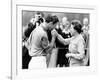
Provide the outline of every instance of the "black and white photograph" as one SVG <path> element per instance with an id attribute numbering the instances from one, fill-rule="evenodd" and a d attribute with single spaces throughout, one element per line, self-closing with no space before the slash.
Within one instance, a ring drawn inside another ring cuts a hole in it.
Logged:
<path id="1" fill-rule="evenodd" d="M 0 33 L 1 31 L 0 47 L 1 45 L 0 52 L 0 57 L 1 61 L 0 66 L 0 80 L 100 80 L 100 49 L 100 5 L 99 0 L 1 0 L 0 10 L 1 28 Z"/>
<path id="2" fill-rule="evenodd" d="M 65 67 L 68 68 L 73 67 L 90 66 L 90 55 L 91 55 L 89 51 L 90 50 L 89 45 L 90 38 L 88 37 L 92 36 L 89 34 L 90 24 L 90 14 L 88 13 L 81 13 L 63 12 L 37 11 L 22 10 L 22 69 L 37 69 L 56 68 L 61 68 Z"/>
<path id="3" fill-rule="evenodd" d="M 22 4 L 20 3 L 15 5 L 13 9 L 12 30 L 12 75 L 14 80 L 14 78 L 18 79 L 16 78 L 22 79 L 20 78 L 26 79 L 33 78 L 31 79 L 38 78 L 50 78 L 58 76 L 66 76 L 66 77 L 70 75 L 86 75 L 95 73 L 97 69 L 96 66 L 96 61 L 97 57 L 96 52 L 96 45 L 95 47 L 96 41 L 96 22 L 95 24 L 96 18 L 96 12 L 94 7 L 83 6 L 61 5 L 55 5 L 51 4 L 47 5 L 47 4 L 36 5 L 32 3 Z"/>

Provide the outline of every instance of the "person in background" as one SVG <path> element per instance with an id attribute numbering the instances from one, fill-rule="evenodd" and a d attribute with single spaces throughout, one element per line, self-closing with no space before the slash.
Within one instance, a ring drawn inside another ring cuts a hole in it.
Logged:
<path id="1" fill-rule="evenodd" d="M 44 22 L 44 14 L 41 12 L 35 12 L 35 14 L 33 18 L 32 18 L 28 24 L 28 27 L 25 31 L 25 36 L 28 38 L 33 30 L 42 23 Z"/>
<path id="2" fill-rule="evenodd" d="M 25 45 L 27 48 L 29 52 L 29 54 L 32 58 L 29 64 L 29 69 L 36 69 L 37 68 L 42 69 L 47 68 L 46 57 L 46 56 L 48 53 L 46 52 L 52 51 L 53 46 L 54 48 L 55 35 L 54 37 L 52 33 L 52 38 L 51 43 L 49 43 L 47 34 L 47 30 L 51 30 L 51 31 L 55 28 L 58 21 L 59 21 L 57 17 L 58 16 L 54 16 L 48 15 L 45 19 L 45 21 L 39 26 L 34 29 L 30 35 L 30 36 Z"/>
<path id="3" fill-rule="evenodd" d="M 71 38 L 64 39 L 63 37 L 56 32 L 55 32 L 57 35 L 57 37 L 61 43 L 62 42 L 64 45 L 68 45 L 69 43 L 69 53 L 68 53 L 65 55 L 67 59 L 68 57 L 69 59 L 69 65 L 70 67 L 75 66 L 87 66 L 84 64 L 84 60 L 86 56 L 85 55 L 85 43 L 81 33 L 82 33 L 82 26 L 79 20 L 73 20 L 71 23 L 70 31 L 72 36 Z"/>
<path id="4" fill-rule="evenodd" d="M 86 16 L 83 20 L 83 25 L 82 29 L 84 34 L 87 34 L 87 38 L 88 37 L 90 25 L 89 27 L 89 20 Z M 86 39 L 85 40 L 86 42 Z"/>
<path id="5" fill-rule="evenodd" d="M 83 25 L 82 29 L 84 32 L 88 32 L 89 28 L 89 22 L 88 18 L 85 17 L 83 20 Z"/>
<path id="6" fill-rule="evenodd" d="M 67 24 L 68 20 L 67 17 L 63 17 L 61 21 L 61 23 L 58 23 L 60 24 L 56 26 L 56 30 L 57 30 L 59 34 L 62 34 L 63 31 L 65 31 L 65 27 L 69 26 Z"/>
<path id="7" fill-rule="evenodd" d="M 22 53 L 22 68 L 24 69 L 28 69 L 28 65 L 30 60 L 31 60 L 31 56 L 29 55 L 28 50 L 25 46 L 25 43 L 29 37 L 32 31 L 38 26 L 42 23 L 44 22 L 43 13 L 41 12 L 35 12 L 35 14 L 33 18 L 32 18 L 28 24 L 28 25 L 25 30 L 23 27 L 24 31 L 23 29 L 23 40 Z"/>
<path id="8" fill-rule="evenodd" d="M 62 32 L 66 34 L 70 33 L 69 29 L 70 27 L 70 22 L 68 21 L 67 20 L 64 28 Z"/>
<path id="9" fill-rule="evenodd" d="M 57 66 L 62 67 L 68 67 L 69 66 L 68 62 L 68 58 L 65 57 L 65 55 L 68 51 L 68 45 L 65 45 L 61 43 L 57 38 L 56 40 L 56 46 L 58 49 L 58 53 L 57 62 Z M 69 31 L 69 27 L 70 25 L 68 20 L 67 17 L 63 17 L 62 20 L 62 22 L 57 30 L 56 28 L 56 30 L 58 33 L 59 34 L 64 38 L 70 38 L 71 36 L 70 32 Z"/>
<path id="10" fill-rule="evenodd" d="M 83 31 L 83 35 L 85 42 L 87 42 L 89 37 L 89 23 L 88 18 L 84 18 L 83 21 L 83 25 L 82 29 Z"/>
<path id="11" fill-rule="evenodd" d="M 85 53 L 87 57 L 86 58 L 84 62 L 84 65 L 85 63 L 88 67 L 89 65 L 89 58 L 90 60 L 89 55 L 89 22 L 88 18 L 85 17 L 83 20 L 83 28 L 82 26 L 83 33 L 82 34 L 85 41 Z"/>

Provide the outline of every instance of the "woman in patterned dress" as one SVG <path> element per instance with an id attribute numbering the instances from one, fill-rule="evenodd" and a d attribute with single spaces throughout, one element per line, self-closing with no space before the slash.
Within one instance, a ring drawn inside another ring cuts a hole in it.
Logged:
<path id="1" fill-rule="evenodd" d="M 84 50 L 85 46 L 85 43 L 81 33 L 82 31 L 82 26 L 80 22 L 81 21 L 75 20 L 74 19 L 71 23 L 70 31 L 72 36 L 72 38 L 64 39 L 61 35 L 57 34 L 57 31 L 56 33 L 59 40 L 60 41 L 64 44 L 66 45 L 69 44 L 69 53 L 68 53 L 65 55 L 68 59 L 69 57 L 69 66 L 85 66 L 84 62 L 85 60 L 84 61 L 85 57 L 85 48 Z"/>

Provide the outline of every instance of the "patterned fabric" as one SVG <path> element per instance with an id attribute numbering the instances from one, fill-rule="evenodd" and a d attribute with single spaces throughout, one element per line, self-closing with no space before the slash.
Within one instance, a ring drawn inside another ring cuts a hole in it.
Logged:
<path id="1" fill-rule="evenodd" d="M 80 66 L 84 65 L 83 62 L 84 64 L 83 60 L 85 55 L 85 43 L 83 38 L 81 34 L 79 35 L 75 38 L 72 40 L 71 41 L 69 45 L 69 49 L 70 53 L 68 54 L 72 53 L 76 55 L 74 57 L 70 57 L 70 61 L 69 59 L 70 63 L 70 66 Z"/>

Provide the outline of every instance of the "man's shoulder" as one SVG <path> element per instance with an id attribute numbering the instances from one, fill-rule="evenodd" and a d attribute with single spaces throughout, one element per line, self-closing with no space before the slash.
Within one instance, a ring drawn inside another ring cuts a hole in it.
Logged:
<path id="1" fill-rule="evenodd" d="M 46 32 L 39 26 L 36 28 L 35 29 L 33 32 L 33 34 L 37 35 L 38 36 L 42 36 L 46 34 Z"/>

